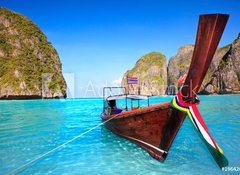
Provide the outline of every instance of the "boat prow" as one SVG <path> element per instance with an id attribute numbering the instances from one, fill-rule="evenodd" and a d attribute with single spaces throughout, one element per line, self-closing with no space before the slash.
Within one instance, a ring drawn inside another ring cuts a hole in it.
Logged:
<path id="1" fill-rule="evenodd" d="M 148 102 L 148 106 L 139 109 L 131 108 L 120 109 L 116 107 L 116 100 L 119 99 L 126 98 L 126 103 L 128 98 L 132 100 L 143 100 L 144 98 L 140 96 L 133 96 L 126 94 L 115 96 L 111 96 L 104 99 L 104 107 L 102 115 L 102 119 L 105 123 L 106 127 L 114 133 L 135 143 L 144 149 L 153 157 L 158 160 L 165 160 L 171 145 L 185 118 L 186 114 L 170 106 L 170 102 L 149 106 L 149 100 Z M 181 92 L 184 96 L 185 102 L 195 103 L 196 97 L 194 91 L 197 91 L 201 85 L 214 54 L 226 24 L 229 15 L 214 14 L 212 15 L 204 15 L 200 16 L 198 29 L 194 51 L 190 68 Z"/>

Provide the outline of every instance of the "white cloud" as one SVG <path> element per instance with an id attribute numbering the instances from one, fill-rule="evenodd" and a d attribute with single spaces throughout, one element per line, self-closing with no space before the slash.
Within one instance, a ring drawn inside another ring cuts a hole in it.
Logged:
<path id="1" fill-rule="evenodd" d="M 112 82 L 113 87 L 114 86 L 121 86 L 122 78 L 119 78 L 115 80 Z"/>

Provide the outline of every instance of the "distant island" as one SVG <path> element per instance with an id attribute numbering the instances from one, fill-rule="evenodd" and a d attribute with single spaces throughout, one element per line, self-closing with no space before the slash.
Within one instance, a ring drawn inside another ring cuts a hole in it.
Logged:
<path id="1" fill-rule="evenodd" d="M 62 74 L 62 65 L 57 52 L 37 25 L 29 19 L 22 15 L 4 8 L 0 8 L 0 99 L 27 99 L 50 98 L 66 98 L 66 83 Z"/>
<path id="2" fill-rule="evenodd" d="M 140 58 L 132 69 L 126 71 L 122 79 L 122 86 L 127 88 L 128 93 L 134 94 L 138 94 L 139 92 L 144 95 L 175 95 L 177 92 L 178 82 L 178 78 L 183 75 L 188 71 L 193 53 L 194 45 L 186 45 L 179 48 L 177 55 L 170 58 L 168 66 L 166 63 L 166 57 L 162 53 L 158 52 L 152 52 L 145 55 Z M 207 73 L 201 86 L 199 94 L 240 94 L 240 34 L 232 43 L 224 47 L 218 48 L 215 54 Z M 127 81 L 125 77 L 130 76 L 138 77 L 139 82 L 139 86 L 135 85 L 127 85 Z"/>

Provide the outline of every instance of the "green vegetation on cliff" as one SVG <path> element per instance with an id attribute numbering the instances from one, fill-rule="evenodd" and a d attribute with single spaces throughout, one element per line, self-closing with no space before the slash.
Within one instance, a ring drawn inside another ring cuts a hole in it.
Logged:
<path id="1" fill-rule="evenodd" d="M 193 55 L 194 45 L 186 45 L 179 48 L 178 53 L 174 56 L 170 58 L 168 66 L 166 66 L 166 57 L 162 54 L 158 52 L 152 52 L 141 57 L 132 69 L 127 71 L 124 75 L 122 81 L 122 86 L 128 87 L 128 92 L 132 94 L 138 94 L 138 88 L 140 86 L 141 94 L 148 95 L 153 95 L 174 94 L 177 92 L 178 82 L 179 77 L 183 75 L 188 72 L 191 61 L 192 55 Z M 240 52 L 240 34 L 232 43 L 223 47 L 217 49 L 214 56 L 212 61 L 201 86 L 199 93 L 210 94 L 240 93 L 240 71 L 239 66 Z M 139 81 L 138 85 L 127 85 L 126 76 L 134 76 L 138 77 Z"/>
<path id="2" fill-rule="evenodd" d="M 240 43 L 240 36 L 231 43 L 225 46 L 217 49 L 212 60 L 199 91 L 200 93 L 209 94 L 214 94 L 235 93 L 240 93 L 240 82 L 239 63 L 238 65 L 240 52 L 238 43 Z M 168 67 L 168 86 L 173 86 L 178 87 L 178 78 L 184 74 L 187 73 L 190 65 L 191 59 L 193 53 L 194 45 L 187 45 L 179 48 L 178 54 L 170 59 Z"/>
<path id="3" fill-rule="evenodd" d="M 193 53 L 194 45 L 186 45 L 179 48 L 178 51 L 177 55 L 174 56 L 170 58 L 168 66 L 168 85 L 171 86 L 169 85 L 173 86 L 178 87 L 178 81 L 179 77 L 183 75 L 188 72 L 189 67 L 191 62 L 192 55 Z"/>
<path id="4" fill-rule="evenodd" d="M 50 42 L 48 42 L 46 37 L 36 24 L 24 16 L 4 8 L 0 8 L 0 97 L 13 96 L 41 96 L 49 98 L 64 96 L 66 95 L 66 84 L 61 72 L 61 63 L 56 50 L 52 46 Z M 42 93 L 42 75 L 45 73 L 51 73 L 52 75 L 51 80 L 48 85 L 48 92 Z"/>
<path id="5" fill-rule="evenodd" d="M 145 55 L 140 58 L 132 69 L 127 71 L 124 75 L 122 82 L 122 85 L 130 89 L 128 89 L 128 90 L 130 94 L 134 94 L 138 93 L 138 87 L 140 87 L 141 94 L 148 95 L 161 95 L 165 93 L 165 89 L 167 85 L 167 74 L 166 61 L 166 57 L 162 54 L 159 52 L 152 52 Z M 138 85 L 131 85 L 127 86 L 126 81 L 126 77 L 129 76 L 134 76 L 138 77 L 139 82 Z"/>

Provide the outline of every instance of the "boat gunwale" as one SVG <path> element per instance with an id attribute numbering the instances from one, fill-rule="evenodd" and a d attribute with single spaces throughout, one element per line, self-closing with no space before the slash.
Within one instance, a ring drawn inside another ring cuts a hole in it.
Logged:
<path id="1" fill-rule="evenodd" d="M 138 109 L 129 111 L 123 111 L 122 113 L 111 115 L 106 115 L 102 114 L 102 119 L 107 120 L 111 118 L 116 119 L 120 119 L 122 118 L 135 116 L 151 112 L 153 112 L 160 109 L 162 110 L 171 108 L 170 103 L 171 102 L 166 102 L 162 103 L 153 105 Z"/>

